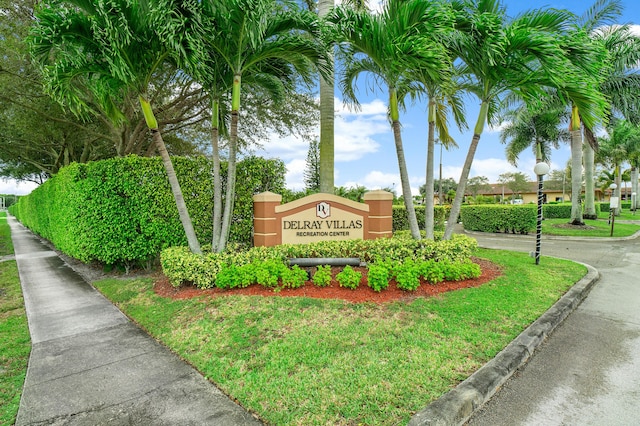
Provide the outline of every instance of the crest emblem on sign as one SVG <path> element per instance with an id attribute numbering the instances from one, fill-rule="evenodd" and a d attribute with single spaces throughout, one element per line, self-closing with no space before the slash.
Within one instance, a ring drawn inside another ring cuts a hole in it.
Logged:
<path id="1" fill-rule="evenodd" d="M 320 218 L 324 219 L 330 216 L 331 215 L 330 211 L 330 207 L 329 203 L 325 202 L 321 202 L 317 204 L 316 209 L 316 216 Z"/>

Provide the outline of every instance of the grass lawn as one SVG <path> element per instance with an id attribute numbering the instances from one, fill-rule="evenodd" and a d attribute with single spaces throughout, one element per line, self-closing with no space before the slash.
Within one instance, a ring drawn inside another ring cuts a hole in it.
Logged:
<path id="1" fill-rule="evenodd" d="M 582 237 L 611 237 L 611 226 L 607 220 L 608 215 L 597 220 L 584 219 L 585 225 L 594 229 L 560 227 L 558 226 L 568 224 L 569 219 L 545 219 L 542 223 L 542 231 L 543 235 L 573 236 Z M 624 237 L 633 235 L 640 230 L 640 225 L 617 222 L 625 219 L 617 217 L 614 226 L 614 230 L 613 237 Z M 637 218 L 640 220 L 640 216 Z"/>
<path id="2" fill-rule="evenodd" d="M 617 215 L 616 217 L 616 221 L 621 220 L 633 220 L 640 221 L 640 210 L 634 213 L 628 209 L 623 209 L 618 217 Z M 609 217 L 609 212 L 604 212 L 600 211 L 597 218 L 607 220 Z"/>
<path id="3" fill-rule="evenodd" d="M 12 261 L 0 262 L 0 425 L 10 425 L 15 422 L 25 377 L 30 349 L 30 339 L 16 262 Z M 13 253 L 9 228 L 4 215 L 0 219 L 0 256 Z"/>
<path id="4" fill-rule="evenodd" d="M 147 278 L 102 280 L 93 284 L 151 334 L 193 365 L 224 391 L 271 425 L 387 425 L 406 424 L 411 415 L 455 386 L 493 357 L 525 328 L 545 311 L 572 285 L 586 273 L 585 266 L 549 257 L 537 267 L 527 254 L 481 249 L 476 254 L 503 266 L 504 275 L 480 287 L 456 291 L 432 298 L 378 305 L 372 303 L 352 304 L 338 300 L 245 296 L 172 300 L 159 297 L 152 290 L 153 281 Z"/>

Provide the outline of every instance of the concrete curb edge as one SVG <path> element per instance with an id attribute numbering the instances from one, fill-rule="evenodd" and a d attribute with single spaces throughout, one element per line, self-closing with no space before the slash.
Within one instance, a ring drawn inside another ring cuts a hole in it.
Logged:
<path id="1" fill-rule="evenodd" d="M 575 310 L 589 293 L 599 278 L 599 272 L 590 265 L 584 264 L 588 270 L 587 274 L 580 280 L 548 310 L 528 327 L 517 337 L 490 361 L 456 387 L 414 415 L 409 422 L 409 426 L 444 426 L 461 425 L 470 418 L 473 413 L 492 397 L 499 388 L 512 376 L 515 371 L 527 362 L 535 350 L 555 329 L 569 314 Z"/>

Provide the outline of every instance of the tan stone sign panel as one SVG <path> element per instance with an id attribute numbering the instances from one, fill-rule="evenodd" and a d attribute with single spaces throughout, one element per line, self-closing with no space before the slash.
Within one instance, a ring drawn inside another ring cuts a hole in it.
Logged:
<path id="1" fill-rule="evenodd" d="M 267 192 L 254 196 L 254 245 L 298 244 L 329 240 L 370 239 L 382 237 L 390 237 L 392 233 L 392 194 L 384 191 L 372 191 L 364 195 L 365 203 L 360 203 L 330 194 L 315 194 L 280 206 L 281 196 Z"/>

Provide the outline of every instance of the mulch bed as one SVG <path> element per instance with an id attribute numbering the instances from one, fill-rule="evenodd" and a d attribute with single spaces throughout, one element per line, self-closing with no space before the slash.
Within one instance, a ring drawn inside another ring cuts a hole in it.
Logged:
<path id="1" fill-rule="evenodd" d="M 256 284 L 242 289 L 225 290 L 216 288 L 205 290 L 201 290 L 193 286 L 185 285 L 177 288 L 172 286 L 167 278 L 163 275 L 157 276 L 154 285 L 154 290 L 159 296 L 175 299 L 187 299 L 202 296 L 215 297 L 233 295 L 248 295 L 270 297 L 306 297 L 324 299 L 340 299 L 354 303 L 372 302 L 379 304 L 397 300 L 410 301 L 418 297 L 429 297 L 445 292 L 452 291 L 464 288 L 477 287 L 502 275 L 502 271 L 500 267 L 486 260 L 474 258 L 473 261 L 481 267 L 482 273 L 479 278 L 460 281 L 445 281 L 434 285 L 423 281 L 417 291 L 411 292 L 398 289 L 394 280 L 391 281 L 388 288 L 379 292 L 375 292 L 367 285 L 366 268 L 353 268 L 363 273 L 363 277 L 359 286 L 356 290 L 340 287 L 334 277 L 343 268 L 337 267 L 332 268 L 333 279 L 329 287 L 318 287 L 308 280 L 303 287 L 295 289 L 283 289 L 275 291 Z"/>

